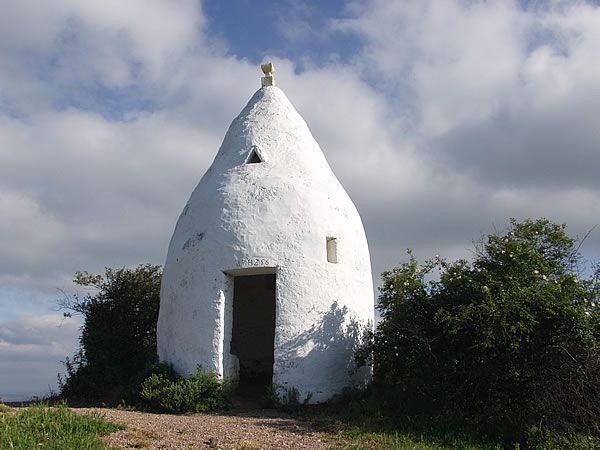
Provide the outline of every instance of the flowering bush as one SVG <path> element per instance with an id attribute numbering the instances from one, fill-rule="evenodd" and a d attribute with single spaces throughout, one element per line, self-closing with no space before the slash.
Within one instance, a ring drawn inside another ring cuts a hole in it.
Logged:
<path id="1" fill-rule="evenodd" d="M 360 362 L 373 359 L 375 381 L 388 387 L 395 402 L 410 407 L 451 414 L 461 413 L 481 423 L 516 431 L 533 426 L 542 429 L 599 433 L 600 401 L 600 320 L 600 269 L 597 265 L 587 279 L 581 272 L 581 259 L 573 239 L 565 233 L 565 227 L 543 219 L 535 221 L 512 222 L 507 233 L 500 235 L 490 235 L 476 247 L 474 260 L 449 263 L 438 256 L 420 265 L 409 251 L 409 261 L 384 274 L 378 306 L 382 319 L 367 345 L 357 355 Z"/>

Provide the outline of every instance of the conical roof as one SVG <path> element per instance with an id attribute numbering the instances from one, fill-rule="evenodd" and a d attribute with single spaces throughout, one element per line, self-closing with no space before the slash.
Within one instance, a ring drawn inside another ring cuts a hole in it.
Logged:
<path id="1" fill-rule="evenodd" d="M 254 150 L 268 167 L 286 165 L 288 170 L 287 176 L 301 176 L 310 172 L 315 176 L 334 176 L 319 146 L 312 135 L 305 121 L 296 110 L 281 89 L 275 86 L 265 86 L 255 93 L 241 112 L 234 120 L 228 130 L 211 168 L 218 171 L 225 171 L 248 161 Z"/>

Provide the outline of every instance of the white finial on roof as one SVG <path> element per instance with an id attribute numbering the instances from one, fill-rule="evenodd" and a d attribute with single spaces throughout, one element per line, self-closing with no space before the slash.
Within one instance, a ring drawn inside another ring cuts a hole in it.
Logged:
<path id="1" fill-rule="evenodd" d="M 261 64 L 261 68 L 265 76 L 261 78 L 261 83 L 262 87 L 269 86 L 274 86 L 275 82 L 273 74 L 274 70 L 274 66 L 272 62 L 269 62 Z"/>

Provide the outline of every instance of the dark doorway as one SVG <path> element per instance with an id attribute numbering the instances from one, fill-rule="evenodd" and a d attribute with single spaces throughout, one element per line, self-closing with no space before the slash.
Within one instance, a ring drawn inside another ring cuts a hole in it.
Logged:
<path id="1" fill-rule="evenodd" d="M 234 281 L 233 316 L 233 325 L 231 347 L 231 353 L 237 356 L 239 360 L 239 381 L 240 385 L 266 386 L 271 384 L 273 375 L 274 351 L 275 316 L 276 311 L 275 300 L 276 278 L 275 274 L 261 275 L 235 276 Z"/>

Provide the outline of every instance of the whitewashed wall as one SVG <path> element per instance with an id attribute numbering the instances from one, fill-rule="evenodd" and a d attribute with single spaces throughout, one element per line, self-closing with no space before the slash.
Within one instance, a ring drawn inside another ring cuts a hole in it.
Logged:
<path id="1" fill-rule="evenodd" d="M 225 377 L 235 377 L 237 373 L 237 358 L 229 353 L 232 321 L 233 276 L 237 274 L 276 273 L 276 318 L 273 383 L 281 393 L 292 387 L 298 389 L 302 400 L 310 396 L 311 403 L 326 400 L 346 386 L 367 381 L 371 371 L 364 368 L 353 374 L 352 352 L 363 331 L 373 325 L 373 290 L 368 247 L 362 223 L 354 205 L 333 173 L 304 121 L 279 88 L 270 86 L 259 89 L 231 125 L 214 161 L 192 194 L 177 223 L 170 245 L 164 271 L 158 327 L 158 349 L 160 359 L 171 363 L 182 374 L 192 374 L 200 363 L 205 371 L 215 371 Z M 327 262 L 326 237 L 336 237 L 338 263 Z M 256 150 L 264 161 L 258 164 L 245 164 L 252 149 Z"/>

